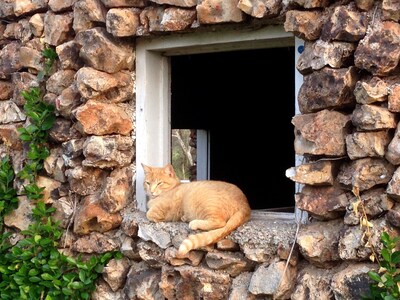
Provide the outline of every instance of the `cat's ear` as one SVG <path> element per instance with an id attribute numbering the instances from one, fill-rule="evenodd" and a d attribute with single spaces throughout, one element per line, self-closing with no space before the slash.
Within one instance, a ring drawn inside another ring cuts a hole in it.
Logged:
<path id="1" fill-rule="evenodd" d="M 150 172 L 151 168 L 148 166 L 142 163 L 141 164 L 145 173 Z"/>
<path id="2" fill-rule="evenodd" d="M 173 166 L 171 164 L 167 164 L 164 168 L 164 170 L 165 174 L 166 174 L 170 177 L 175 177 L 175 172 Z"/>

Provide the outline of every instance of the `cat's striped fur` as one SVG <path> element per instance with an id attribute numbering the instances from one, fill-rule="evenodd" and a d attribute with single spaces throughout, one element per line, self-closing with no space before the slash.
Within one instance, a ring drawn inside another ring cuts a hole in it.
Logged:
<path id="1" fill-rule="evenodd" d="M 178 221 L 189 222 L 189 227 L 193 230 L 203 230 L 204 232 L 191 235 L 183 241 L 179 248 L 177 257 L 181 257 L 185 255 L 191 250 L 213 244 L 224 238 L 234 230 L 249 220 L 251 214 L 251 210 L 246 197 L 242 191 L 235 185 L 227 182 L 210 180 L 196 181 L 185 183 L 181 183 L 174 171 L 172 165 L 168 164 L 163 167 L 152 167 L 142 164 L 145 174 L 144 187 L 146 192 L 150 199 L 148 203 L 147 219 L 155 222 Z"/>

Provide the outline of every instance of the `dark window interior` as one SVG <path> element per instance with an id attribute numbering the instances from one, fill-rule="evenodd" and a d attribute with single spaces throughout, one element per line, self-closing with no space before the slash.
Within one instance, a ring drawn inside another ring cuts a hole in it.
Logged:
<path id="1" fill-rule="evenodd" d="M 294 47 L 265 49 L 176 56 L 171 57 L 171 99 L 171 125 L 173 129 L 206 129 L 210 131 L 210 179 L 222 180 L 237 184 L 248 197 L 252 209 L 268 209 L 294 206 L 295 184 L 285 176 L 285 170 L 295 164 L 294 142 L 294 128 L 290 120 L 295 115 Z"/>

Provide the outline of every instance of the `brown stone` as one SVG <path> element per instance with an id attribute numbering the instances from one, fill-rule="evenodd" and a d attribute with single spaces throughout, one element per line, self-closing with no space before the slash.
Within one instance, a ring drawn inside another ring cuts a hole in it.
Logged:
<path id="1" fill-rule="evenodd" d="M 382 3 L 382 12 L 383 20 L 390 20 L 395 22 L 399 22 L 400 18 L 400 2 L 396 0 L 383 0 Z"/>
<path id="2" fill-rule="evenodd" d="M 255 267 L 255 263 L 244 257 L 243 253 L 237 252 L 225 252 L 217 251 L 215 252 L 208 252 L 205 257 L 206 264 L 209 268 L 217 270 L 222 270 L 229 274 L 230 276 L 234 277 L 238 276 L 242 272 L 252 271 Z"/>
<path id="3" fill-rule="evenodd" d="M 337 186 L 321 187 L 317 187 L 305 185 L 302 189 L 300 193 L 296 193 L 295 200 L 298 208 L 307 212 L 316 219 L 321 220 L 332 220 L 344 216 L 346 208 L 352 195 L 349 192 L 342 189 Z"/>
<path id="4" fill-rule="evenodd" d="M 311 11 L 289 10 L 291 11 L 286 12 L 286 19 L 284 23 L 284 27 L 286 31 L 291 32 L 297 37 L 309 41 L 318 39 L 321 33 L 325 18 L 322 12 L 317 10 Z"/>
<path id="5" fill-rule="evenodd" d="M 297 243 L 299 247 L 300 252 L 307 261 L 313 265 L 324 268 L 329 268 L 337 265 L 340 260 L 338 250 L 339 234 L 340 230 L 344 227 L 343 222 L 340 218 L 336 220 L 320 222 L 322 221 L 315 221 L 309 224 L 306 224 L 300 227 L 297 239 Z"/>
<path id="6" fill-rule="evenodd" d="M 98 191 L 102 186 L 108 174 L 109 173 L 98 168 L 79 167 L 72 169 L 68 169 L 65 174 L 67 176 L 70 183 L 70 187 L 73 192 L 82 195 L 87 195 L 92 194 Z"/>
<path id="7" fill-rule="evenodd" d="M 296 127 L 295 136 L 295 140 L 294 144 L 296 153 L 300 155 L 307 154 L 319 155 L 342 156 L 346 154 L 345 143 L 345 137 L 347 133 L 347 126 L 350 120 L 350 116 L 335 111 L 323 110 L 316 113 L 300 115 L 297 115 L 292 118 L 292 124 Z"/>
<path id="8" fill-rule="evenodd" d="M 197 13 L 197 18 L 200 24 L 211 24 L 231 22 L 240 22 L 244 20 L 244 15 L 242 11 L 237 7 L 238 1 L 236 0 L 204 0 L 199 3 L 196 7 Z"/>
<path id="9" fill-rule="evenodd" d="M 393 207 L 394 203 L 388 196 L 384 188 L 379 187 L 367 190 L 360 195 L 360 199 L 357 197 L 353 197 L 350 205 L 348 205 L 346 213 L 344 220 L 345 224 L 352 225 L 358 225 L 360 222 L 360 214 L 365 213 L 369 220 L 377 217 L 381 215 L 389 210 Z M 355 211 L 353 204 L 360 200 L 361 198 L 362 204 L 361 202 L 362 207 L 359 205 Z"/>
<path id="10" fill-rule="evenodd" d="M 87 134 L 102 135 L 112 134 L 115 133 L 125 135 L 129 135 L 133 128 L 132 118 L 133 112 L 131 106 L 119 104 L 121 105 L 95 102 L 96 101 L 88 101 L 85 105 L 81 106 L 76 109 L 76 117 L 82 127 L 83 131 Z"/>
<path id="11" fill-rule="evenodd" d="M 106 27 L 108 32 L 117 37 L 121 37 L 132 36 L 136 35 L 137 30 L 140 25 L 140 21 L 139 17 L 141 10 L 134 8 L 113 8 L 107 11 L 106 18 Z"/>
<path id="12" fill-rule="evenodd" d="M 385 81 L 384 81 L 378 77 L 374 76 L 369 78 L 358 81 L 355 86 L 354 92 L 356 99 L 357 103 L 364 104 L 370 104 L 376 102 L 382 102 L 387 100 L 388 91 L 388 87 Z"/>
<path id="13" fill-rule="evenodd" d="M 356 67 L 363 69 L 377 76 L 385 76 L 394 73 L 398 70 L 398 64 L 400 57 L 400 24 L 393 22 L 380 22 L 375 20 L 374 27 L 373 25 L 364 38 L 360 41 L 354 54 L 354 62 Z"/>
<path id="14" fill-rule="evenodd" d="M 100 203 L 99 203 L 97 195 L 89 195 L 82 199 L 79 205 L 74 218 L 74 227 L 73 229 L 74 233 L 82 235 L 87 234 L 94 231 L 102 233 L 118 227 L 122 221 L 122 216 L 118 213 L 110 213 L 103 209 Z"/>
<path id="15" fill-rule="evenodd" d="M 376 185 L 387 184 L 390 180 L 395 170 L 395 167 L 383 158 L 364 158 L 345 163 L 341 166 L 337 179 L 341 184 L 349 189 L 356 187 L 361 191 L 369 189 Z"/>
<path id="16" fill-rule="evenodd" d="M 359 131 L 372 130 L 391 129 L 396 128 L 397 124 L 398 118 L 395 113 L 390 112 L 386 107 L 367 104 L 359 105 L 358 103 L 355 108 L 351 117 L 351 120 L 353 124 Z"/>
<path id="17" fill-rule="evenodd" d="M 239 0 L 237 7 L 241 9 L 242 11 L 251 16 L 257 18 L 270 18 L 278 16 L 282 8 L 281 6 L 281 2 L 279 1 L 253 1 Z"/>
<path id="18" fill-rule="evenodd" d="M 327 41 L 336 40 L 348 42 L 356 42 L 360 40 L 365 36 L 367 29 L 368 24 L 367 13 L 358 11 L 354 6 L 350 5 L 348 6 L 337 6 L 334 10 L 330 17 L 324 25 L 322 31 L 321 35 L 321 39 Z"/>
<path id="19" fill-rule="evenodd" d="M 376 271 L 376 265 L 371 263 L 365 262 L 367 263 L 358 263 L 351 265 L 337 273 L 332 277 L 331 285 L 330 285 L 336 299 L 359 299 L 361 295 L 368 295 L 370 291 L 370 285 L 371 283 L 369 275 L 367 273 L 372 270 Z"/>
<path id="20" fill-rule="evenodd" d="M 333 185 L 335 176 L 337 171 L 337 162 L 335 161 L 323 160 L 321 161 L 306 163 L 291 168 L 286 170 L 286 176 L 292 180 L 299 183 L 311 185 Z"/>
<path id="21" fill-rule="evenodd" d="M 22 124 L 15 124 L 1 125 L 1 116 L 0 118 L 0 141 L 5 145 L 11 149 L 16 150 L 22 150 L 23 144 L 22 146 L 22 142 L 19 138 L 18 128 L 22 127 Z M 1 104 L 0 106 L 0 112 L 1 110 Z"/>
<path id="22" fill-rule="evenodd" d="M 57 46 L 70 40 L 73 39 L 72 34 L 72 27 L 73 15 L 71 12 L 60 14 L 55 14 L 49 10 L 45 15 L 44 22 L 44 42 L 48 44 L 53 46 Z"/>
<path id="23" fill-rule="evenodd" d="M 9 81 L 4 81 L 0 80 L 0 100 L 7 100 L 12 97 L 13 93 L 13 84 Z"/>
<path id="24" fill-rule="evenodd" d="M 46 90 L 53 93 L 57 95 L 60 95 L 64 89 L 72 85 L 74 81 L 74 77 L 76 73 L 74 70 L 59 70 L 52 74 L 46 81 Z"/>
<path id="25" fill-rule="evenodd" d="M 88 67 L 82 67 L 76 74 L 76 86 L 82 97 L 88 100 L 94 100 L 109 103 L 118 103 L 128 101 L 133 99 L 134 83 L 131 73 L 126 71 L 122 71 L 112 74 L 105 73 Z"/>
<path id="26" fill-rule="evenodd" d="M 85 159 L 82 163 L 85 166 L 103 168 L 107 168 L 124 167 L 130 164 L 134 155 L 134 150 L 132 138 L 118 135 L 103 136 L 105 137 L 92 136 L 85 141 L 83 152 Z"/>
<path id="27" fill-rule="evenodd" d="M 82 67 L 83 67 L 84 63 L 83 62 L 79 56 L 80 47 L 78 43 L 74 41 L 69 41 L 57 46 L 55 49 L 61 64 L 62 69 L 68 69 L 77 70 Z"/>
<path id="28" fill-rule="evenodd" d="M 164 31 L 182 31 L 191 27 L 191 26 L 196 19 L 196 10 L 192 9 L 186 9 L 170 7 L 165 9 L 161 23 Z"/>
<path id="29" fill-rule="evenodd" d="M 388 183 L 386 191 L 390 197 L 394 199 L 399 202 L 400 202 L 400 169 L 398 166 L 392 177 Z"/>
<path id="30" fill-rule="evenodd" d="M 107 8 L 122 7 L 142 7 L 146 6 L 147 3 L 148 5 L 148 0 L 101 0 L 101 1 Z"/>
<path id="31" fill-rule="evenodd" d="M 132 199 L 132 179 L 133 175 L 131 167 L 125 167 L 123 168 L 117 168 L 113 170 L 110 174 L 110 176 L 106 179 L 105 186 L 100 195 L 99 200 L 104 208 L 108 211 L 112 213 L 117 212 L 121 210 L 126 206 L 129 199 Z"/>
<path id="32" fill-rule="evenodd" d="M 128 43 L 117 39 L 107 32 L 105 28 L 97 27 L 95 28 L 79 32 L 75 39 L 81 47 L 79 56 L 87 65 L 100 71 L 104 71 L 108 73 L 115 73 L 123 69 L 133 70 L 135 57 L 132 43 Z"/>
<path id="33" fill-rule="evenodd" d="M 387 147 L 391 140 L 391 135 L 387 129 L 382 131 L 360 132 L 355 132 L 346 136 L 346 144 L 348 155 L 352 160 L 360 158 L 369 157 L 384 157 Z"/>
<path id="34" fill-rule="evenodd" d="M 118 242 L 113 236 L 107 235 L 107 233 L 103 234 L 98 232 L 92 232 L 88 234 L 77 238 L 75 242 L 71 246 L 71 250 L 78 252 L 85 253 L 92 253 L 96 254 L 109 252 L 118 250 L 120 246 Z M 112 230 L 110 233 L 114 233 Z"/>
<path id="35" fill-rule="evenodd" d="M 326 66 L 329 66 L 333 68 L 341 68 L 349 66 L 353 58 L 353 56 L 356 46 L 352 43 L 335 41 L 331 42 L 321 41 L 323 40 L 318 40 L 314 42 L 306 41 L 304 45 L 304 50 L 301 54 L 296 64 L 296 67 L 299 72 L 304 75 L 309 74 L 316 70 L 319 70 Z"/>
<path id="36" fill-rule="evenodd" d="M 300 88 L 298 95 L 298 100 L 300 112 L 305 114 L 335 107 L 336 109 L 350 107 L 354 106 L 355 102 L 355 97 L 353 93 L 355 85 L 358 79 L 357 69 L 353 67 L 337 69 L 333 69 L 325 67 L 308 75 L 304 76 L 304 81 Z"/>

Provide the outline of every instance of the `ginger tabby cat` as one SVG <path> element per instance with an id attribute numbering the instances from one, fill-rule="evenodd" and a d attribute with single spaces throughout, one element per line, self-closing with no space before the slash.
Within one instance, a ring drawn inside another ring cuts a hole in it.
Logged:
<path id="1" fill-rule="evenodd" d="M 163 167 L 152 167 L 142 164 L 145 174 L 144 187 L 146 192 L 150 199 L 147 204 L 148 210 L 146 215 L 148 219 L 155 222 L 176 221 L 189 222 L 189 227 L 193 230 L 203 230 L 203 232 L 191 235 L 183 241 L 179 248 L 177 257 L 182 257 L 191 250 L 213 244 L 224 238 L 235 229 L 249 220 L 251 215 L 251 210 L 246 197 L 242 191 L 235 185 L 226 182 L 209 180 L 197 181 L 182 184 L 176 175 L 172 165 L 168 164 Z"/>

